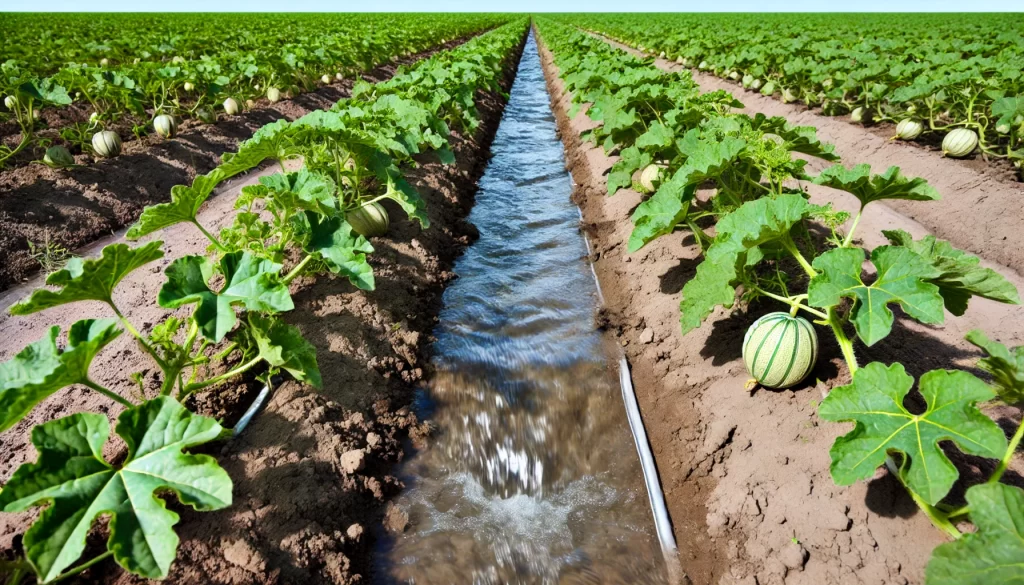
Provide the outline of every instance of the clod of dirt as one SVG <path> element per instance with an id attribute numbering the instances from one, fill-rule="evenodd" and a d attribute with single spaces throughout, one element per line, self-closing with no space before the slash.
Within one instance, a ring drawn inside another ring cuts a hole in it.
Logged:
<path id="1" fill-rule="evenodd" d="M 409 517 L 408 513 L 402 510 L 389 501 L 383 522 L 385 529 L 392 534 L 399 534 L 405 531 L 408 526 L 409 521 Z"/>
<path id="2" fill-rule="evenodd" d="M 340 459 L 340 465 L 345 473 L 351 475 L 363 469 L 365 465 L 365 451 L 359 449 L 355 449 L 343 453 Z"/>
<path id="3" fill-rule="evenodd" d="M 639 338 L 640 343 L 649 344 L 653 342 L 654 338 L 654 330 L 648 327 L 643 330 L 640 335 Z"/>
<path id="4" fill-rule="evenodd" d="M 791 542 L 782 548 L 778 555 L 779 560 L 790 570 L 798 570 L 802 571 L 809 557 L 809 553 L 799 542 Z"/>
<path id="5" fill-rule="evenodd" d="M 364 531 L 363 527 L 359 524 L 352 524 L 346 531 L 346 535 L 348 539 L 354 542 L 358 542 L 361 538 Z"/>

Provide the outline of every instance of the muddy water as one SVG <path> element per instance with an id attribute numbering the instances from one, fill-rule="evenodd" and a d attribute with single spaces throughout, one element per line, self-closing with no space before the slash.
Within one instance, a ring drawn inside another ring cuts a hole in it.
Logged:
<path id="1" fill-rule="evenodd" d="M 658 584 L 666 579 L 637 455 L 626 421 L 615 364 L 596 330 L 594 316 L 599 294 L 586 260 L 587 246 L 578 228 L 579 214 L 569 198 L 571 189 L 533 37 L 527 45 L 470 218 L 482 234 L 455 266 L 460 278 L 446 291 L 435 346 L 437 374 L 422 394 L 417 407 L 438 429 L 429 448 L 414 456 L 401 471 L 408 488 L 395 503 L 410 516 L 406 532 L 384 537 L 376 561 L 377 583 L 429 585 L 570 584 Z"/>

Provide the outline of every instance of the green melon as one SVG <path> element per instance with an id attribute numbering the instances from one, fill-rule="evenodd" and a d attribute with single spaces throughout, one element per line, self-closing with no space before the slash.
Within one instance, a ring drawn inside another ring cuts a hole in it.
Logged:
<path id="1" fill-rule="evenodd" d="M 979 141 L 978 136 L 973 130 L 965 128 L 957 128 L 948 133 L 944 138 L 942 142 L 942 150 L 945 156 L 956 158 L 962 158 L 971 154 L 977 146 Z"/>
<path id="2" fill-rule="evenodd" d="M 743 361 L 750 375 L 763 386 L 770 388 L 785 388 L 795 385 L 804 379 L 814 367 L 818 352 L 818 341 L 814 329 L 808 321 L 799 317 L 794 317 L 784 312 L 774 312 L 763 316 L 750 326 L 745 335 L 742 350 Z"/>
<path id="3" fill-rule="evenodd" d="M 389 226 L 389 217 L 384 207 L 375 201 L 374 203 L 363 206 L 350 212 L 346 216 L 346 220 L 352 227 L 355 232 L 365 237 L 381 236 L 387 233 Z"/>

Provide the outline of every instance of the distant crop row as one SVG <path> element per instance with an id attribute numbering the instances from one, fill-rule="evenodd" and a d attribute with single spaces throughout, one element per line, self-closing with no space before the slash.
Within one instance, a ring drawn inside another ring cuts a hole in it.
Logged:
<path id="1" fill-rule="evenodd" d="M 681 64 L 740 82 L 744 87 L 791 102 L 801 102 L 828 115 L 850 114 L 852 122 L 886 121 L 905 122 L 897 137 L 910 141 L 933 133 L 941 137 L 958 128 L 977 134 L 973 142 L 964 131 L 953 138 L 968 139 L 943 149 L 951 156 L 966 156 L 977 148 L 989 157 L 1009 158 L 1020 168 L 1024 153 L 1024 14 L 892 15 L 860 15 L 668 14 L 664 15 L 574 15 L 573 24 L 602 33 L 647 51 L 673 59 Z"/>
<path id="2" fill-rule="evenodd" d="M 264 95 L 271 102 L 350 77 L 378 65 L 494 26 L 506 20 L 500 15 L 165 15 L 27 15 L 7 15 L 4 35 L 0 40 L 0 93 L 5 97 L 0 119 L 15 121 L 22 139 L 0 147 L 0 166 L 23 150 L 58 144 L 106 156 L 107 148 L 94 148 L 92 137 L 118 122 L 137 136 L 154 130 L 151 120 L 160 114 L 212 122 L 219 111 L 231 115 Z M 80 105 L 79 116 L 70 116 L 57 135 L 40 137 L 38 132 L 45 127 L 38 109 L 63 106 Z M 60 164 L 55 155 L 47 162 Z"/>

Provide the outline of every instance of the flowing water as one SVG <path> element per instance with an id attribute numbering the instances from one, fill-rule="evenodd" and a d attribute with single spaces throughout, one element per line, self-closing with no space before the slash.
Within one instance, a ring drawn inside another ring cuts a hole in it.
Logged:
<path id="1" fill-rule="evenodd" d="M 418 401 L 419 411 L 438 428 L 430 447 L 414 456 L 401 471 L 408 488 L 395 503 L 410 516 L 409 528 L 401 535 L 384 538 L 377 559 L 377 582 L 384 584 L 449 585 L 664 584 L 665 571 L 635 447 L 628 427 L 614 361 L 596 329 L 594 317 L 599 293 L 587 262 L 587 245 L 579 230 L 579 212 L 570 200 L 571 188 L 534 40 L 531 34 L 492 149 L 494 155 L 482 178 L 471 218 L 481 236 L 455 264 L 460 278 L 446 290 L 435 346 L 437 373 Z"/>

